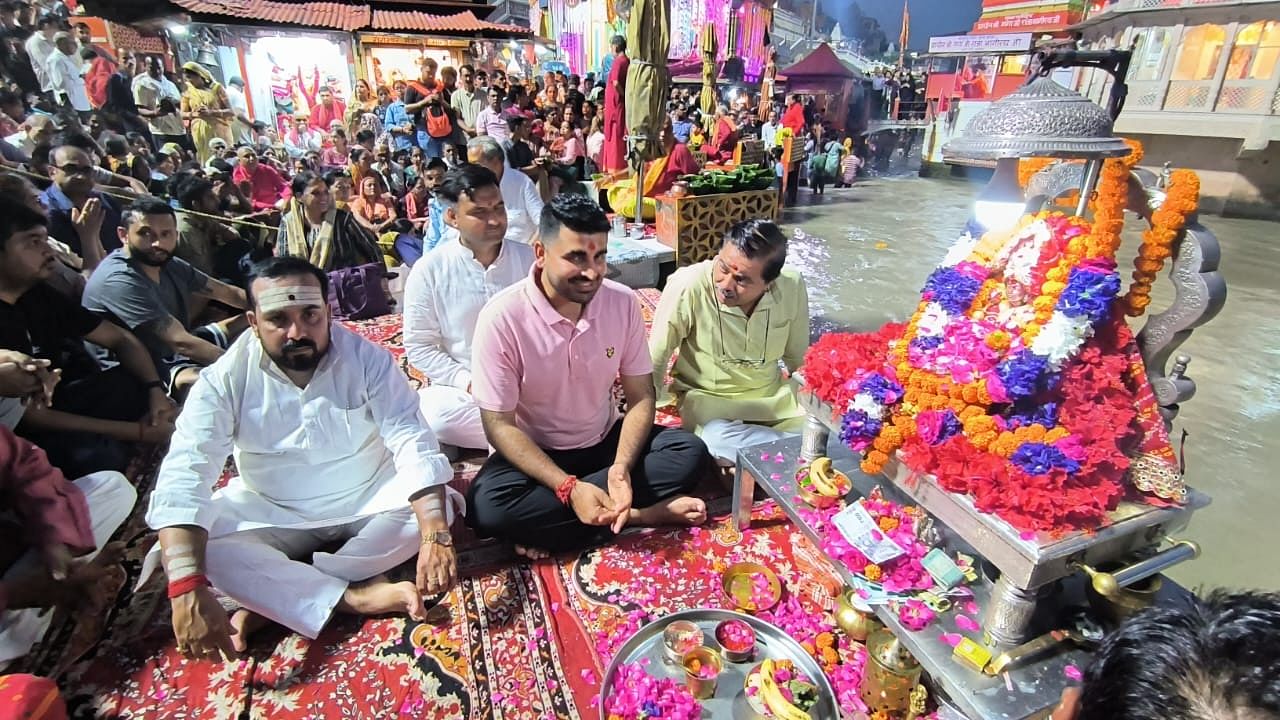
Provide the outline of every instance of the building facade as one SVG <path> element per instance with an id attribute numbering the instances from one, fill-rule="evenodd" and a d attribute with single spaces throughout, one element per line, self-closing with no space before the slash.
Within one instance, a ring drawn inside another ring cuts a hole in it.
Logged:
<path id="1" fill-rule="evenodd" d="M 1082 34 L 1081 49 L 1129 48 L 1134 53 L 1127 79 L 1129 97 L 1115 128 L 1120 135 L 1141 139 L 1146 147 L 1145 166 L 1166 163 L 1197 169 L 1202 177 L 1202 207 L 1209 212 L 1280 218 L 1280 2 L 1273 0 L 1119 0 L 1098 6 L 1076 29 Z M 1077 89 L 1094 100 L 1103 101 L 1112 87 L 1109 76 L 1095 70 L 1079 73 Z"/>

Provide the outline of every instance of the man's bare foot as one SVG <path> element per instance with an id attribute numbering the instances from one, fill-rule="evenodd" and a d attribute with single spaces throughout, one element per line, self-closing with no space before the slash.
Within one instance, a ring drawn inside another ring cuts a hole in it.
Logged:
<path id="1" fill-rule="evenodd" d="M 650 526 L 665 525 L 701 525 L 707 520 L 707 512 L 705 503 L 702 499 L 686 496 L 678 496 L 645 508 L 631 508 L 628 525 Z"/>
<path id="2" fill-rule="evenodd" d="M 361 615 L 406 614 L 412 619 L 422 621 L 425 617 L 424 603 L 415 584 L 407 581 L 395 583 L 390 582 L 385 576 L 380 575 L 368 581 L 349 586 L 338 603 L 337 610 L 351 614 Z"/>
<path id="3" fill-rule="evenodd" d="M 240 608 L 231 615 L 229 622 L 232 632 L 231 637 L 235 650 L 239 653 L 245 653 L 248 647 L 249 636 L 256 631 L 268 625 L 270 621 L 266 618 L 245 608 Z"/>
<path id="4" fill-rule="evenodd" d="M 550 557 L 550 553 L 541 549 L 519 545 L 515 545 L 514 550 L 517 555 L 534 561 L 545 559 Z"/>

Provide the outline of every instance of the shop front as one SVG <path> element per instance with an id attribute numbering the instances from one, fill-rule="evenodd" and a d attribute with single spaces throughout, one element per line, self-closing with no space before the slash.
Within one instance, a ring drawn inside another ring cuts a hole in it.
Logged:
<path id="1" fill-rule="evenodd" d="M 350 34 L 335 32 L 290 30 L 218 25 L 194 24 L 178 49 L 179 61 L 194 61 L 209 69 L 217 81 L 227 87 L 235 78 L 243 81 L 246 105 L 250 119 L 262 121 L 282 130 L 296 113 L 309 113 L 319 101 L 320 90 L 326 87 L 337 101 L 345 104 L 353 95 L 355 58 Z"/>
<path id="2" fill-rule="evenodd" d="M 470 49 L 471 41 L 461 38 L 413 36 L 384 33 L 359 33 L 357 37 L 360 51 L 360 67 L 364 78 L 374 86 L 392 86 L 399 81 L 416 80 L 420 74 L 420 63 L 427 58 L 435 61 L 438 68 L 450 67 L 458 68 L 473 61 Z"/>

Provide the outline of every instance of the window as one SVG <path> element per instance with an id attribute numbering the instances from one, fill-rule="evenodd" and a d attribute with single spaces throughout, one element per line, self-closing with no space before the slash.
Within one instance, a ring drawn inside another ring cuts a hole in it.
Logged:
<path id="1" fill-rule="evenodd" d="M 1174 81 L 1202 81 L 1214 79 L 1221 59 L 1226 38 L 1225 27 L 1209 24 L 1192 27 L 1185 29 L 1173 75 Z"/>
<path id="2" fill-rule="evenodd" d="M 1029 63 L 1030 55 L 1009 55 L 1003 57 L 1000 70 L 1000 74 L 1005 75 L 1025 75 Z"/>
<path id="3" fill-rule="evenodd" d="M 1173 29 L 1161 27 L 1150 27 L 1137 30 L 1133 39 L 1134 46 L 1132 61 L 1127 79 L 1132 82 L 1147 82 L 1161 80 L 1164 65 L 1169 54 Z"/>
<path id="4" fill-rule="evenodd" d="M 1273 77 L 1280 62 L 1280 21 L 1259 21 L 1240 29 L 1228 63 L 1226 80 L 1267 80 Z"/>

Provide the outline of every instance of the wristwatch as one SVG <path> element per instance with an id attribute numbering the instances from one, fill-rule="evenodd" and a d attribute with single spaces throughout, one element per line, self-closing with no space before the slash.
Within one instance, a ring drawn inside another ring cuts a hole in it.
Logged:
<path id="1" fill-rule="evenodd" d="M 450 532 L 446 531 L 438 531 L 424 535 L 422 539 L 422 544 L 435 544 L 447 547 L 453 546 L 453 540 Z"/>

